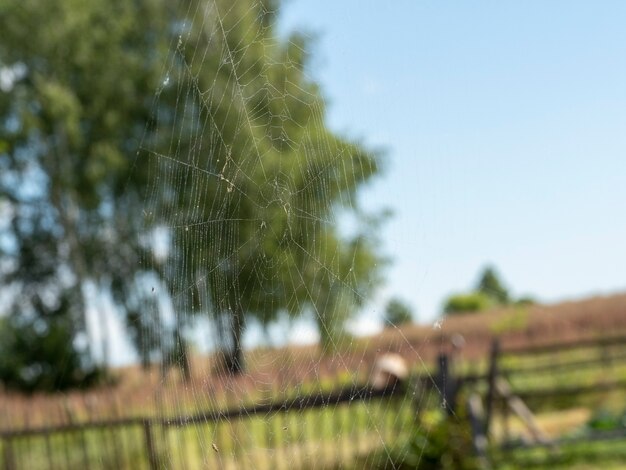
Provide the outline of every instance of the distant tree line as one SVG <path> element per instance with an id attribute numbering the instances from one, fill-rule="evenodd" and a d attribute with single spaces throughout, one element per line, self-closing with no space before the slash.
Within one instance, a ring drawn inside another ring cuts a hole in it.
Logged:
<path id="1" fill-rule="evenodd" d="M 497 271 L 492 266 L 487 266 L 482 272 L 476 285 L 472 291 L 465 293 L 459 293 L 450 295 L 444 302 L 443 313 L 449 315 L 461 314 L 482 311 L 497 307 L 513 305 L 528 305 L 536 302 L 531 297 L 525 296 L 514 300 L 498 275 Z"/>

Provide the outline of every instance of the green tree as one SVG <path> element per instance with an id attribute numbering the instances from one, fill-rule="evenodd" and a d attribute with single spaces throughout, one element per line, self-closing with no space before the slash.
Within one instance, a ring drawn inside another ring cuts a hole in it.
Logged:
<path id="1" fill-rule="evenodd" d="M 486 267 L 481 275 L 476 287 L 476 291 L 484 294 L 492 299 L 496 303 L 502 305 L 507 305 L 510 301 L 510 297 L 508 291 L 504 286 L 493 267 Z"/>
<path id="2" fill-rule="evenodd" d="M 394 298 L 389 301 L 386 306 L 385 311 L 385 320 L 386 324 L 390 326 L 394 326 L 412 322 L 413 320 L 413 315 L 410 307 L 399 299 Z"/>
<path id="3" fill-rule="evenodd" d="M 0 169 L 0 193 L 7 196 L 12 222 L 0 228 L 11 243 L 1 249 L 0 282 L 23 287 L 30 282 L 22 273 L 34 266 L 52 264 L 56 272 L 46 278 L 47 296 L 58 299 L 61 291 L 72 292 L 75 335 L 86 334 L 84 286 L 112 292 L 146 364 L 153 354 L 172 355 L 188 368 L 185 334 L 196 314 L 211 314 L 221 333 L 226 369 L 236 373 L 243 369 L 242 338 L 246 320 L 251 314 L 267 325 L 285 312 L 292 316 L 313 310 L 325 342 L 330 343 L 347 315 L 365 300 L 377 283 L 376 268 L 382 261 L 373 246 L 371 218 L 356 207 L 356 191 L 380 170 L 379 156 L 329 131 L 325 124 L 324 104 L 317 84 L 306 77 L 310 46 L 301 34 L 279 40 L 276 30 L 277 1 L 190 0 L 177 7 L 163 0 L 38 2 L 34 0 L 9 0 L 0 4 L 0 68 L 12 77 L 0 95 Z M 361 227 L 353 237 L 340 236 L 335 223 L 336 213 L 354 212 Z M 154 296 L 168 296 L 174 307 L 175 325 L 166 327 Z M 36 245 L 34 226 L 50 241 L 32 263 L 21 252 Z M 151 240 L 156 232 L 171 242 L 164 253 L 157 253 Z"/>
<path id="4" fill-rule="evenodd" d="M 292 316 L 311 310 L 318 322 L 322 339 L 330 348 L 345 319 L 367 296 L 376 283 L 375 267 L 381 261 L 372 247 L 370 218 L 356 209 L 356 190 L 378 172 L 380 162 L 376 155 L 326 129 L 324 104 L 317 85 L 305 76 L 309 46 L 303 35 L 295 34 L 285 41 L 277 40 L 276 27 L 277 2 L 238 2 L 235 8 L 226 7 L 231 2 L 215 2 L 206 21 L 184 21 L 189 25 L 176 49 L 169 71 L 170 80 L 184 83 L 179 98 L 179 114 L 177 123 L 159 123 L 180 134 L 177 127 L 199 122 L 206 123 L 202 133 L 187 132 L 188 139 L 178 139 L 170 154 L 177 156 L 173 166 L 169 159 L 152 159 L 154 166 L 176 184 L 170 192 L 178 194 L 176 211 L 183 217 L 173 222 L 174 257 L 187 260 L 182 288 L 196 290 L 196 298 L 206 297 L 207 310 L 222 319 L 226 369 L 238 373 L 243 367 L 241 340 L 246 318 L 253 315 L 264 325 L 276 320 L 281 310 Z M 340 236 L 335 219 L 335 213 L 353 212 L 361 223 L 361 230 L 350 240 Z M 203 308 L 191 298 L 180 298 L 186 304 L 178 310 L 197 311 Z M 195 191 L 181 192 L 182 187 L 199 188 Z M 143 156 L 154 155 L 150 148 Z M 165 207 L 153 209 L 162 213 Z"/>
<path id="5" fill-rule="evenodd" d="M 134 279 L 147 269 L 138 262 L 148 249 L 142 240 L 149 229 L 139 216 L 147 175 L 141 166 L 134 166 L 134 154 L 142 138 L 151 134 L 146 125 L 152 115 L 151 97 L 161 80 L 162 63 L 167 53 L 168 43 L 162 32 L 167 29 L 168 21 L 161 2 L 147 0 L 142 2 L 106 1 L 81 2 L 76 0 L 48 3 L 27 0 L 1 2 L 0 7 L 0 29 L 4 32 L 0 48 L 0 67 L 5 78 L 0 96 L 0 169 L 0 192 L 7 202 L 10 222 L 0 227 L 3 243 L 0 249 L 0 283 L 10 287 L 7 291 L 36 292 L 43 299 L 35 309 L 33 297 L 10 296 L 12 316 L 29 316 L 34 310 L 42 313 L 38 321 L 51 327 L 53 315 L 48 315 L 65 296 L 71 299 L 63 314 L 71 317 L 72 329 L 66 330 L 72 338 L 87 335 L 85 288 L 92 284 L 99 291 L 113 291 L 122 304 L 130 299 Z M 82 360 L 71 363 L 78 367 L 93 368 L 94 343 L 91 339 L 89 348 L 75 350 Z"/>

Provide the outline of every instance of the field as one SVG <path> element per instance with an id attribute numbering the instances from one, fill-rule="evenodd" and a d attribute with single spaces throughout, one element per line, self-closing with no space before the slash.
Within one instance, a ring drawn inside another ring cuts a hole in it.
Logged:
<path id="1" fill-rule="evenodd" d="M 349 340 L 339 354 L 324 357 L 316 347 L 293 347 L 276 350 L 254 350 L 247 353 L 249 372 L 238 378 L 223 376 L 210 357 L 194 357 L 192 382 L 186 383 L 173 373 L 165 380 L 156 368 L 147 372 L 133 366 L 115 371 L 116 384 L 81 393 L 26 396 L 0 392 L 0 432 L 19 429 L 28 431 L 44 426 L 73 426 L 96 421 L 129 421 L 118 432 L 107 426 L 56 435 L 51 433 L 12 439 L 10 452 L 17 463 L 13 468 L 45 468 L 50 461 L 56 469 L 88 464 L 89 468 L 150 468 L 150 452 L 146 452 L 146 430 L 142 420 L 156 415 L 161 421 L 151 426 L 150 437 L 154 459 L 169 468 L 238 468 L 253 460 L 258 468 L 272 468 L 290 462 L 289 468 L 328 468 L 343 466 L 382 451 L 409 437 L 414 426 L 415 397 L 402 396 L 383 400 L 373 399 L 324 407 L 314 410 L 273 413 L 223 420 L 203 420 L 180 427 L 166 423 L 169 418 L 273 402 L 365 384 L 377 355 L 388 352 L 400 353 L 411 364 L 414 375 L 435 382 L 437 355 L 452 352 L 450 337 L 462 334 L 466 345 L 456 352 L 455 373 L 483 375 L 488 367 L 487 359 L 492 337 L 499 336 L 505 349 L 520 350 L 551 344 L 572 344 L 626 333 L 626 294 L 554 305 L 530 307 L 445 319 L 441 326 L 413 326 L 389 329 L 375 337 Z M 606 388 L 566 398 L 535 395 L 560 387 L 572 388 L 626 382 L 626 350 L 619 346 L 557 351 L 529 356 L 512 355 L 502 358 L 501 368 L 514 372 L 508 377 L 513 388 L 530 405 L 541 427 L 553 438 L 560 438 L 584 427 L 596 411 L 608 406 L 618 413 L 626 402 L 623 387 Z M 607 468 L 626 459 L 626 447 L 619 441 L 560 447 L 559 454 L 542 449 L 512 450 L 500 457 L 500 468 L 534 467 L 539 468 Z M 493 434 L 496 440 L 528 440 L 527 430 L 498 407 L 494 416 Z M 421 390 L 416 399 L 432 400 Z M 555 375 L 552 369 L 562 363 L 560 373 Z M 514 455 L 516 464 L 506 467 Z M 602 455 L 601 464 L 591 466 Z M 476 386 L 483 394 L 485 386 Z"/>

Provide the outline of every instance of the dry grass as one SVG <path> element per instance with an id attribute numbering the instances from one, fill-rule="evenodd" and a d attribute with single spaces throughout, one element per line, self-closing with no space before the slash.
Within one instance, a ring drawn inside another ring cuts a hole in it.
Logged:
<path id="1" fill-rule="evenodd" d="M 558 438 L 584 425 L 590 419 L 592 412 L 588 408 L 580 407 L 566 410 L 554 411 L 539 414 L 535 415 L 536 420 L 539 427 L 545 434 L 551 438 Z M 512 416 L 509 423 L 509 430 L 511 438 L 520 437 L 530 442 L 533 439 L 528 429 L 524 423 L 516 417 Z M 493 432 L 497 439 L 501 439 L 504 434 L 503 422 L 499 419 L 494 420 Z"/>

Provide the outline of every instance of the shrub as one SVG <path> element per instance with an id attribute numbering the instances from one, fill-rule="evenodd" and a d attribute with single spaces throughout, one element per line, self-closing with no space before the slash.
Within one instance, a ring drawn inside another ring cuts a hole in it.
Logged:
<path id="1" fill-rule="evenodd" d="M 459 409 L 455 416 L 451 416 L 441 409 L 422 411 L 415 423 L 415 427 L 409 437 L 398 445 L 384 450 L 373 457 L 368 455 L 368 462 L 372 462 L 371 468 L 394 468 L 400 470 L 416 469 L 421 470 L 473 470 L 478 469 L 472 445 L 470 426 L 463 409 Z"/>
<path id="2" fill-rule="evenodd" d="M 59 315 L 48 315 L 44 322 L 40 317 L 29 320 L 12 317 L 4 318 L 0 324 L 0 381 L 6 388 L 30 392 L 38 391 L 51 392 L 70 388 L 90 386 L 102 378 L 102 373 L 97 368 L 84 367 L 81 354 L 74 345 L 74 329 L 70 319 Z"/>
<path id="3" fill-rule="evenodd" d="M 473 292 L 468 294 L 454 294 L 449 297 L 444 304 L 444 314 L 458 314 L 476 312 L 486 310 L 493 306 L 493 302 L 488 296 L 483 293 L 477 292 Z"/>

